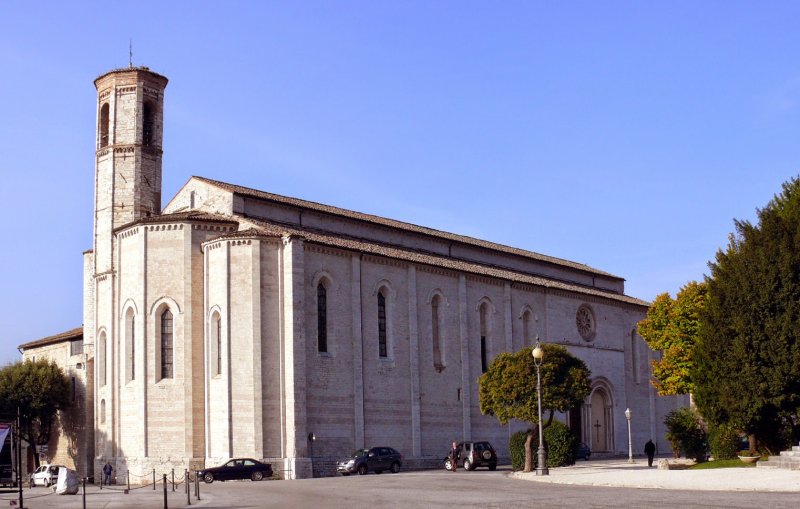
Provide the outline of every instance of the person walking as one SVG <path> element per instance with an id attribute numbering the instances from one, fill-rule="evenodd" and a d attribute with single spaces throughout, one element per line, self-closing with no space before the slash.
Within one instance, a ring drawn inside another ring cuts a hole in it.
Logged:
<path id="1" fill-rule="evenodd" d="M 113 468 L 110 463 L 111 462 L 106 461 L 108 462 L 102 467 L 103 478 L 101 484 L 110 485 L 111 477 L 112 471 L 113 473 Z"/>
<path id="2" fill-rule="evenodd" d="M 651 439 L 645 444 L 644 451 L 647 456 L 648 460 L 648 467 L 652 467 L 655 451 L 655 446 Z"/>
<path id="3" fill-rule="evenodd" d="M 456 472 L 457 468 L 457 465 L 459 457 L 459 452 L 457 443 L 453 440 L 451 449 L 448 455 L 452 468 L 451 472 Z"/>

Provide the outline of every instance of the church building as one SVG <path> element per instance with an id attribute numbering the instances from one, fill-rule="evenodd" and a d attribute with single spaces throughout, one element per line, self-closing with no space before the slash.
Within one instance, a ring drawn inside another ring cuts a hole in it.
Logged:
<path id="1" fill-rule="evenodd" d="M 113 70 L 96 78 L 97 104 L 94 235 L 92 249 L 84 253 L 83 327 L 19 346 L 24 358 L 44 357 L 56 360 L 73 379 L 76 406 L 62 422 L 76 421 L 47 447 L 51 460 L 76 466 L 80 473 L 98 478 L 101 467 L 109 460 L 120 477 L 214 466 L 234 456 L 268 460 L 289 479 L 332 474 L 333 460 L 361 447 L 390 446 L 402 452 L 407 467 L 439 466 L 452 440 L 489 440 L 506 459 L 510 434 L 531 425 L 517 421 L 506 427 L 479 411 L 477 379 L 499 353 L 530 347 L 537 339 L 563 345 L 591 368 L 592 392 L 581 407 L 559 417 L 596 453 L 628 454 L 628 407 L 634 452 L 652 437 L 665 450 L 663 418 L 668 411 L 688 403 L 684 397 L 659 397 L 650 384 L 649 362 L 655 355 L 636 333 L 636 325 L 645 315 L 647 303 L 624 293 L 624 278 L 578 263 L 460 235 L 200 177 L 192 177 L 162 209 L 162 145 L 167 79 L 143 66 Z"/>

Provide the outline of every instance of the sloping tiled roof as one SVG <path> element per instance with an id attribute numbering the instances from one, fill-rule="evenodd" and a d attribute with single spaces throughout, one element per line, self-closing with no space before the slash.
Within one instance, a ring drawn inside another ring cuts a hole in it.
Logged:
<path id="1" fill-rule="evenodd" d="M 334 234 L 329 232 L 311 229 L 307 227 L 295 228 L 282 224 L 242 217 L 242 223 L 249 223 L 253 226 L 242 231 L 225 235 L 208 241 L 209 243 L 224 238 L 236 238 L 262 236 L 273 237 L 287 235 L 294 235 L 304 238 L 308 242 L 422 264 L 510 281 L 566 291 L 608 299 L 638 306 L 649 306 L 646 301 L 625 295 L 576 284 L 482 264 L 380 243 L 374 241 Z"/>
<path id="2" fill-rule="evenodd" d="M 193 221 L 212 222 L 234 224 L 238 223 L 235 219 L 230 217 L 221 215 L 195 211 L 182 212 L 167 214 L 162 214 L 141 218 L 133 222 L 122 225 L 114 229 L 114 233 L 123 230 L 137 224 L 156 224 L 183 221 Z"/>
<path id="3" fill-rule="evenodd" d="M 61 333 L 19 345 L 18 349 L 24 350 L 28 349 L 62 342 L 75 340 L 83 338 L 83 328 L 82 326 Z"/>
<path id="4" fill-rule="evenodd" d="M 280 195 L 197 176 L 192 177 L 225 190 L 241 195 L 286 205 L 294 206 L 398 229 L 431 236 L 450 241 L 454 241 L 469 245 L 490 249 L 534 260 L 620 280 L 624 278 L 591 267 L 587 265 L 495 243 L 470 237 L 446 232 L 413 224 L 318 203 Z"/>

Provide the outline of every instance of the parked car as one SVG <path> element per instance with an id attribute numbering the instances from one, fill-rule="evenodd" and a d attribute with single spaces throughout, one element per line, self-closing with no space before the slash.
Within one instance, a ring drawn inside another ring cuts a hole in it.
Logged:
<path id="1" fill-rule="evenodd" d="M 375 447 L 367 449 L 359 449 L 354 452 L 347 458 L 337 462 L 337 472 L 345 476 L 355 473 L 360 475 L 364 475 L 371 471 L 379 474 L 385 470 L 389 470 L 393 473 L 397 473 L 402 466 L 403 456 L 396 450 L 390 447 Z"/>
<path id="2" fill-rule="evenodd" d="M 236 458 L 229 461 L 221 466 L 199 470 L 198 475 L 207 483 L 211 483 L 217 480 L 224 481 L 228 480 L 249 479 L 253 481 L 260 481 L 264 478 L 272 477 L 273 471 L 271 464 L 262 462 L 249 458 Z"/>
<path id="3" fill-rule="evenodd" d="M 487 466 L 491 471 L 496 470 L 497 464 L 497 455 L 495 450 L 489 442 L 485 441 L 473 442 L 467 441 L 465 442 L 460 442 L 457 446 L 459 452 L 458 457 L 457 464 L 461 466 L 466 470 L 473 470 L 479 466 Z M 448 455 L 444 460 L 444 465 L 446 470 L 452 470 L 453 466 Z"/>
<path id="4" fill-rule="evenodd" d="M 44 464 L 39 467 L 31 474 L 30 483 L 32 487 L 38 485 L 48 487 L 57 482 L 60 468 L 67 468 L 62 465 L 56 465 Z"/>
<path id="5" fill-rule="evenodd" d="M 590 459 L 591 453 L 591 449 L 584 443 L 579 443 L 576 449 L 576 459 L 582 458 L 587 461 Z"/>

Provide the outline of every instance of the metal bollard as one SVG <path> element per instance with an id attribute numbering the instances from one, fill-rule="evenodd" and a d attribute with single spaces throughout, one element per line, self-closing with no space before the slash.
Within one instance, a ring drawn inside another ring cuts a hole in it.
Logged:
<path id="1" fill-rule="evenodd" d="M 200 500 L 200 490 L 199 475 L 196 475 L 195 478 L 196 498 L 198 500 Z"/>
<path id="2" fill-rule="evenodd" d="M 130 491 L 130 472 L 128 471 L 126 471 L 127 483 L 127 489 L 126 493 L 127 495 Z"/>
<path id="3" fill-rule="evenodd" d="M 174 493 L 175 489 L 175 478 L 174 467 L 171 471 L 172 481 L 172 490 Z"/>
<path id="4" fill-rule="evenodd" d="M 83 505 L 83 509 L 86 509 L 86 480 L 85 476 L 82 480 L 83 488 L 82 501 Z"/>
<path id="5" fill-rule="evenodd" d="M 168 509 L 167 492 L 167 475 L 163 473 L 163 507 L 164 509 Z"/>
<path id="6" fill-rule="evenodd" d="M 186 489 L 187 501 L 187 505 L 191 505 L 190 491 L 189 486 L 189 470 L 185 468 L 184 482 L 185 480 Z"/>

